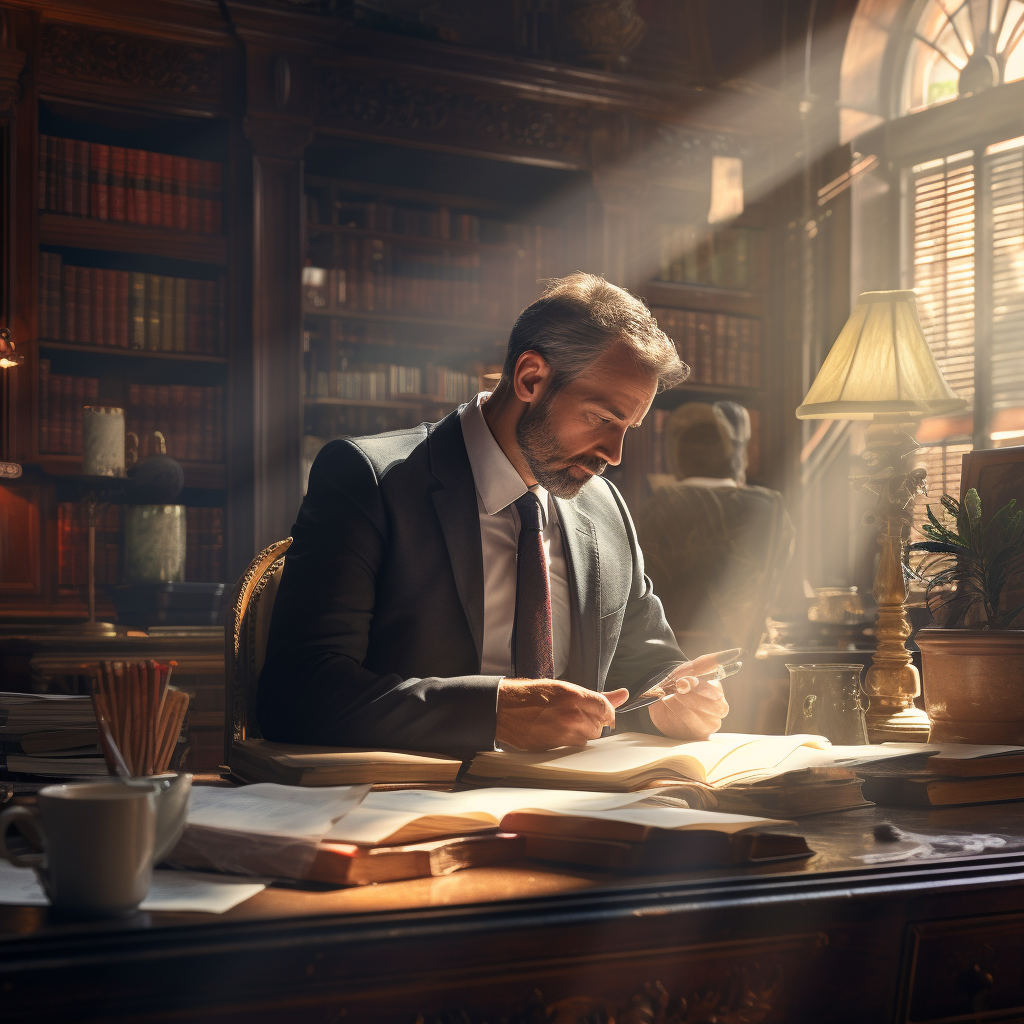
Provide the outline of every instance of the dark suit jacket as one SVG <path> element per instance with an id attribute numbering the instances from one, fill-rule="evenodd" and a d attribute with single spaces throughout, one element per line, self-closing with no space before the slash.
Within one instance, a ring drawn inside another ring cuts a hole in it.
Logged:
<path id="1" fill-rule="evenodd" d="M 480 674 L 484 609 L 482 556 L 476 490 L 457 411 L 437 423 L 373 437 L 330 442 L 317 457 L 293 533 L 273 611 L 266 661 L 258 685 L 257 718 L 264 737 L 275 741 L 428 750 L 462 755 L 494 747 L 498 677 Z M 635 696 L 684 660 L 644 571 L 635 531 L 621 495 L 609 481 L 595 477 L 571 500 L 555 499 L 570 573 L 573 619 L 567 680 L 599 691 L 626 686 Z M 651 729 L 649 716 L 643 711 L 630 714 L 629 727 Z"/>

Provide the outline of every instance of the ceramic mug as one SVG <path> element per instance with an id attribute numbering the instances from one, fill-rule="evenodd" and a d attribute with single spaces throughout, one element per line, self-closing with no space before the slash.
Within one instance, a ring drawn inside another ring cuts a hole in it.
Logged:
<path id="1" fill-rule="evenodd" d="M 116 917 L 133 913 L 148 893 L 156 847 L 158 785 L 154 784 L 125 785 L 117 782 L 48 785 L 37 793 L 37 808 L 13 807 L 0 814 L 0 853 L 14 864 L 34 868 L 53 906 L 63 911 L 98 917 Z M 9 849 L 7 831 L 16 820 L 25 821 L 30 831 L 38 832 L 45 853 L 22 853 Z"/>

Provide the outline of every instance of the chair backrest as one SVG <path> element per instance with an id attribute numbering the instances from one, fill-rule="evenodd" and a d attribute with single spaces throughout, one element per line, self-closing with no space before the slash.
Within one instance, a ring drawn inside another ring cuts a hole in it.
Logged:
<path id="1" fill-rule="evenodd" d="M 265 658 L 272 611 L 284 564 L 284 556 L 293 540 L 289 537 L 267 547 L 253 561 L 235 586 L 225 625 L 225 633 L 227 677 L 225 687 L 225 762 L 229 757 L 232 743 L 247 738 L 258 738 L 260 734 L 254 715 L 257 683 Z"/>

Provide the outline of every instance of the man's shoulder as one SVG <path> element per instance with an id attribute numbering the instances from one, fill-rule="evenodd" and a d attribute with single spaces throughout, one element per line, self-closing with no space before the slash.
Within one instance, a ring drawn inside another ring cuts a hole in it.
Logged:
<path id="1" fill-rule="evenodd" d="M 346 439 L 346 443 L 350 445 L 369 463 L 378 480 L 384 477 L 390 469 L 406 461 L 418 447 L 425 442 L 434 424 L 422 423 L 414 427 L 368 436 Z"/>

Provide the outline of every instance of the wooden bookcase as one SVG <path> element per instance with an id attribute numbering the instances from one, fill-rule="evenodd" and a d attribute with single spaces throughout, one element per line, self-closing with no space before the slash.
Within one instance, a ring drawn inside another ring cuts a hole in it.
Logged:
<path id="1" fill-rule="evenodd" d="M 233 62 L 227 37 L 218 41 L 209 24 L 191 26 L 180 40 L 106 33 L 25 11 L 3 12 L 8 43 L 16 40 L 28 53 L 19 96 L 7 124 L 15 205 L 5 243 L 16 271 L 6 316 L 26 361 L 11 377 L 5 410 L 5 454 L 23 465 L 23 478 L 0 492 L 0 511 L 10 539 L 26 548 L 0 571 L 0 621 L 76 621 L 85 617 L 85 518 L 81 503 L 81 405 L 96 404 L 124 407 L 128 430 L 139 436 L 139 461 L 157 450 L 152 431 L 159 430 L 185 473 L 185 489 L 177 501 L 189 508 L 187 579 L 222 583 L 229 575 L 225 542 L 230 535 L 230 502 L 235 286 L 233 244 L 236 128 L 228 120 L 227 72 Z M 106 588 L 123 580 L 122 510 L 115 504 L 101 510 L 97 549 L 98 614 L 109 617 L 113 610 Z M 176 55 L 187 62 L 201 55 L 207 66 L 194 68 L 205 81 L 168 78 L 152 70 Z M 72 59 L 100 42 L 123 55 L 110 67 Z M 125 64 L 123 56 L 131 46 L 148 53 L 151 67 Z M 135 75 L 123 88 L 112 87 L 110 77 Z M 190 32 L 204 39 L 202 49 L 186 39 Z"/>
<path id="2" fill-rule="evenodd" d="M 305 175 L 305 252 L 303 274 L 303 486 L 316 453 L 328 439 L 382 432 L 441 418 L 480 391 L 491 389 L 502 362 L 509 333 L 519 312 L 539 295 L 544 281 L 585 265 L 585 242 L 580 205 L 547 209 L 544 219 L 531 214 L 563 180 L 563 176 L 530 168 L 512 169 L 519 201 L 510 200 L 472 157 L 455 163 L 420 152 L 405 170 L 362 181 L 310 172 Z M 349 144 L 346 155 L 364 169 L 394 164 L 392 146 Z M 307 163 L 318 169 L 339 163 L 336 144 L 311 153 Z M 444 179 L 448 191 L 423 186 Z M 453 192 L 460 183 L 473 191 Z"/>

